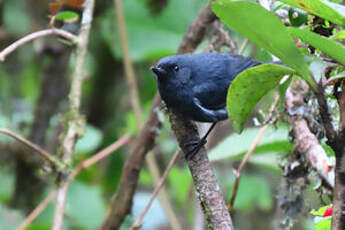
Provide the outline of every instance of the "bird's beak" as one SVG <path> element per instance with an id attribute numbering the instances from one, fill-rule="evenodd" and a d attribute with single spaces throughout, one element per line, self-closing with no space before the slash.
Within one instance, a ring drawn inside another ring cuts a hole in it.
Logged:
<path id="1" fill-rule="evenodd" d="M 151 68 L 150 68 L 153 73 L 154 73 L 159 77 L 164 77 L 166 75 L 166 71 L 162 68 L 152 66 Z"/>

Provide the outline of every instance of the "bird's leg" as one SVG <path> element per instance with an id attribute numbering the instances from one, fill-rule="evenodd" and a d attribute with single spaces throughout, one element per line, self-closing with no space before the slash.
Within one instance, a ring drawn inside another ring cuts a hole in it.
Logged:
<path id="1" fill-rule="evenodd" d="M 214 122 L 210 127 L 204 136 L 199 140 L 189 141 L 189 142 L 185 144 L 184 148 L 187 150 L 185 154 L 186 158 L 191 159 L 194 155 L 198 153 L 202 146 L 204 146 L 207 142 L 207 138 L 210 133 L 216 125 L 217 122 Z"/>

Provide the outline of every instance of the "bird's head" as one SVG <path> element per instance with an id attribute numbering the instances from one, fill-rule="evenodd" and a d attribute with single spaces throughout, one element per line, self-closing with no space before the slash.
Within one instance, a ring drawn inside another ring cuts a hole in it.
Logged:
<path id="1" fill-rule="evenodd" d="M 174 56 L 169 56 L 162 59 L 158 62 L 156 66 L 151 67 L 151 71 L 155 74 L 157 82 L 167 82 L 165 81 L 177 83 L 184 84 L 190 79 L 191 74 L 190 61 L 188 55 L 176 55 Z"/>

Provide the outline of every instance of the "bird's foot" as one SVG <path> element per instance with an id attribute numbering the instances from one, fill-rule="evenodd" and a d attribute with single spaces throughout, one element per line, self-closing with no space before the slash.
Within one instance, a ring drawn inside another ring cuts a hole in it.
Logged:
<path id="1" fill-rule="evenodd" d="M 185 155 L 186 159 L 191 159 L 193 158 L 195 154 L 197 154 L 202 147 L 207 143 L 207 140 L 203 138 L 199 140 L 195 140 L 189 141 L 189 142 L 185 144 L 183 149 L 185 149 Z"/>

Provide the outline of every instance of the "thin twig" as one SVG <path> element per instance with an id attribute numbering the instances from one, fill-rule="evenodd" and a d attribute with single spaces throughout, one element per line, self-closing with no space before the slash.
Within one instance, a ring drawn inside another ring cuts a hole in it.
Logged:
<path id="1" fill-rule="evenodd" d="M 122 3 L 122 0 L 114 0 L 114 3 L 116 12 L 116 17 L 118 25 L 120 32 L 122 49 L 123 53 L 124 64 L 126 75 L 127 82 L 129 87 L 130 99 L 135 115 L 140 125 L 141 127 L 143 122 L 142 115 L 142 110 L 140 104 L 138 93 L 138 88 L 134 70 L 130 55 L 129 47 L 128 42 L 127 33 L 124 15 Z"/>
<path id="2" fill-rule="evenodd" d="M 50 193 L 35 209 L 31 212 L 23 222 L 17 229 L 18 230 L 25 230 L 27 227 L 29 225 L 35 220 L 50 203 L 51 202 L 54 200 L 57 194 L 57 190 L 54 190 L 50 192 Z"/>
<path id="3" fill-rule="evenodd" d="M 119 139 L 115 142 L 97 153 L 91 157 L 79 163 L 78 165 L 72 172 L 68 177 L 64 185 L 65 188 L 67 189 L 68 186 L 80 172 L 81 170 L 89 167 L 103 159 L 124 145 L 128 144 L 130 141 L 130 136 L 128 135 L 124 135 Z M 18 228 L 17 230 L 23 230 L 35 220 L 39 215 L 56 196 L 58 190 L 54 190 L 32 211 L 24 221 Z"/>
<path id="4" fill-rule="evenodd" d="M 243 55 L 244 52 L 249 42 L 249 41 L 247 38 L 245 39 L 244 40 L 241 47 L 240 48 L 238 52 L 239 55 Z"/>
<path id="5" fill-rule="evenodd" d="M 18 40 L 0 52 L 0 60 L 1 62 L 5 61 L 6 56 L 8 55 L 21 46 L 36 39 L 50 35 L 58 35 L 63 37 L 73 42 L 73 43 L 77 43 L 78 41 L 78 37 L 66 31 L 60 29 L 52 28 L 53 29 L 48 29 L 35 32 L 28 35 Z"/>
<path id="6" fill-rule="evenodd" d="M 123 11 L 122 0 L 114 0 L 115 7 L 116 13 L 116 17 L 120 33 L 121 38 L 121 42 L 123 54 L 126 77 L 130 95 L 130 99 L 132 107 L 134 111 L 136 119 L 138 122 L 140 127 L 142 128 L 144 123 L 143 120 L 143 114 L 140 102 L 138 90 L 138 86 L 133 65 L 131 58 L 130 53 L 128 42 L 127 32 L 124 13 Z M 173 230 L 180 230 L 182 229 L 175 214 L 166 191 L 163 187 L 160 194 L 160 203 L 161 203 L 168 217 L 171 226 Z M 157 185 L 160 175 L 159 168 L 155 157 L 152 152 L 148 152 L 146 156 L 146 160 L 149 171 L 153 178 L 154 184 Z"/>
<path id="7" fill-rule="evenodd" d="M 345 73 L 342 72 L 342 73 L 336 75 L 327 79 L 327 80 L 323 85 L 323 87 L 330 86 L 330 85 L 334 85 L 337 80 L 345 78 Z"/>
<path id="8" fill-rule="evenodd" d="M 87 168 L 101 160 L 109 155 L 113 152 L 115 151 L 122 146 L 129 143 L 130 141 L 131 140 L 129 135 L 127 134 L 126 134 L 115 142 L 104 149 L 100 151 L 88 159 L 79 163 L 77 167 L 75 169 L 70 175 L 67 180 L 68 181 L 72 181 L 75 177 L 82 169 Z"/>
<path id="9" fill-rule="evenodd" d="M 61 162 L 55 157 L 50 153 L 43 149 L 26 139 L 8 129 L 4 128 L 0 128 L 0 133 L 2 133 L 9 136 L 22 143 L 39 154 L 42 157 L 47 160 L 54 166 L 58 169 L 62 169 L 64 165 L 62 162 Z"/>
<path id="10" fill-rule="evenodd" d="M 281 95 L 277 94 L 274 99 L 273 103 L 270 108 L 268 116 L 265 123 L 266 123 L 259 131 L 252 144 L 243 158 L 238 168 L 235 172 L 236 176 L 236 178 L 230 201 L 227 206 L 229 212 L 232 208 L 234 204 L 237 194 L 239 184 L 241 175 L 241 173 L 247 163 L 249 158 L 254 151 L 264 135 L 265 132 L 269 125 L 267 122 L 270 120 L 277 104 L 279 101 L 280 96 Z"/>
<path id="11" fill-rule="evenodd" d="M 131 230 L 135 230 L 141 227 L 142 223 L 142 221 L 144 217 L 150 208 L 154 200 L 158 194 L 165 182 L 171 169 L 175 163 L 178 158 L 179 154 L 181 153 L 181 149 L 178 149 L 174 154 L 160 180 L 156 186 L 152 194 L 148 203 L 140 215 L 130 228 Z"/>
<path id="12" fill-rule="evenodd" d="M 75 50 L 76 54 L 75 68 L 74 69 L 71 80 L 71 87 L 68 98 L 68 110 L 65 116 L 64 124 L 66 124 L 64 128 L 65 129 L 60 138 L 59 148 L 59 154 L 62 159 L 67 162 L 71 161 L 77 139 L 80 137 L 81 131 L 84 127 L 85 123 L 79 112 L 81 102 L 82 84 L 85 72 L 85 61 L 91 24 L 93 18 L 94 0 L 88 0 L 82 16 L 82 20 L 80 32 L 78 37 L 79 41 Z M 59 187 L 57 198 L 52 229 L 55 230 L 61 230 L 62 228 L 64 212 L 64 207 L 66 199 L 67 186 Z"/>

